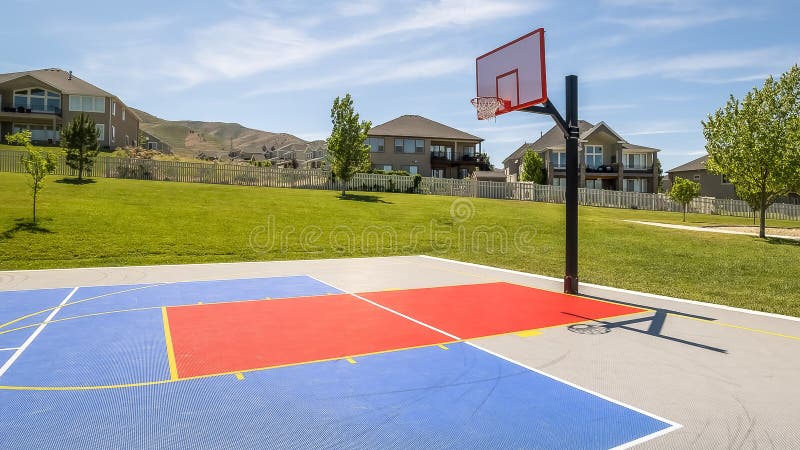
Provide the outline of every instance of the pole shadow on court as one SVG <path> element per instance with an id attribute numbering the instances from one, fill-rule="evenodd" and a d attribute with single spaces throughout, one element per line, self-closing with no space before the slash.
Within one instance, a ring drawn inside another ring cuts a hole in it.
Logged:
<path id="1" fill-rule="evenodd" d="M 605 320 L 596 319 L 566 312 L 563 313 L 602 325 L 575 324 L 567 328 L 571 331 L 580 334 L 605 334 L 615 329 L 619 329 L 644 334 L 674 342 L 719 353 L 727 354 L 728 350 L 704 344 L 662 334 L 668 314 L 694 319 L 710 321 L 715 321 L 716 319 L 669 309 L 659 308 L 616 300 L 612 300 L 616 303 L 655 311 L 652 316 L 644 317 L 613 322 Z M 650 322 L 646 330 L 635 328 L 630 325 Z M 612 301 L 601 297 L 584 295 L 586 297 L 604 301 Z"/>

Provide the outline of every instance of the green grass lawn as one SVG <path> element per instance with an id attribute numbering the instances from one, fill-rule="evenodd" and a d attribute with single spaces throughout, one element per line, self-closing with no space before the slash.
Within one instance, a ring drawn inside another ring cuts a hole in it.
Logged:
<path id="1" fill-rule="evenodd" d="M 558 277 L 563 276 L 564 205 L 527 202 L 398 194 L 359 195 L 344 201 L 336 192 L 107 179 L 95 179 L 95 183 L 80 185 L 59 182 L 61 177 L 51 175 L 41 196 L 38 227 L 30 225 L 30 197 L 24 174 L 0 173 L 0 270 L 324 258 L 425 254 Z M 754 309 L 800 316 L 800 244 L 774 240 L 761 240 L 753 237 L 671 230 L 628 223 L 622 219 L 681 223 L 681 214 L 673 213 L 583 207 L 580 211 L 580 280 L 587 282 Z M 753 219 L 689 214 L 687 224 L 751 224 Z M 770 226 L 799 226 L 797 222 L 767 221 Z"/>

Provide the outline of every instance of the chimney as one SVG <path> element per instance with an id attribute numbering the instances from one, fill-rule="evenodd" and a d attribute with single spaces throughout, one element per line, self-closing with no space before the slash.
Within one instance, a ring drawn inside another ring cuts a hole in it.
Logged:
<path id="1" fill-rule="evenodd" d="M 72 80 L 72 70 L 70 70 L 68 74 L 68 80 Z"/>

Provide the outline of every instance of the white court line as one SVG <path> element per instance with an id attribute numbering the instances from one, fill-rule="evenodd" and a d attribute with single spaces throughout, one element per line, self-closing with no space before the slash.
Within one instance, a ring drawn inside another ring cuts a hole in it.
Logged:
<path id="1" fill-rule="evenodd" d="M 18 358 L 40 333 L 49 322 L 71 298 L 77 291 L 80 287 L 75 287 L 49 315 L 45 320 L 28 338 L 16 351 L 11 357 L 0 369 L 0 377 L 2 377 Z"/>
<path id="2" fill-rule="evenodd" d="M 425 327 L 458 341 L 462 340 L 461 338 L 413 318 L 385 306 L 379 304 L 363 297 L 359 295 L 339 288 L 310 275 L 305 275 L 311 278 L 334 289 L 341 291 L 342 293 L 350 295 L 375 306 L 382 309 Z"/>
<path id="3" fill-rule="evenodd" d="M 342 292 L 360 299 L 380 308 L 450 337 L 456 340 L 461 341 L 474 348 L 490 354 L 511 363 L 571 387 L 620 406 L 670 425 L 667 428 L 626 443 L 613 448 L 615 449 L 626 449 L 638 444 L 655 438 L 683 427 L 682 425 L 641 409 L 580 386 L 537 369 L 462 339 L 458 337 L 392 309 L 374 302 L 354 293 L 339 288 L 309 275 L 306 275 L 318 281 Z"/>
<path id="4" fill-rule="evenodd" d="M 464 342 L 468 345 L 526 369 L 594 396 L 615 404 L 670 425 L 669 427 L 651 434 L 626 443 L 613 448 L 615 449 L 626 449 L 683 427 L 682 425 L 641 409 L 580 386 L 527 365 L 482 347 L 471 342 Z"/>
<path id="5" fill-rule="evenodd" d="M 615 292 L 635 295 L 647 298 L 677 302 L 718 309 L 787 320 L 800 322 L 800 318 L 796 317 L 722 305 L 660 295 L 594 284 L 581 282 L 580 285 Z M 506 273 L 544 280 L 562 283 L 564 281 L 558 278 L 507 269 L 499 268 L 478 264 L 425 255 L 416 255 L 420 257 L 445 262 Z"/>
<path id="6" fill-rule="evenodd" d="M 18 347 L 16 348 L 0 348 L 0 351 L 8 351 L 17 350 L 18 348 Z"/>

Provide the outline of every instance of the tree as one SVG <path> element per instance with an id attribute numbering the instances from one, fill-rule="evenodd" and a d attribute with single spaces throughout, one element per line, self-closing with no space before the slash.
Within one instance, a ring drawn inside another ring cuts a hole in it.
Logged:
<path id="1" fill-rule="evenodd" d="M 342 196 L 345 196 L 346 185 L 356 173 L 368 171 L 370 164 L 369 146 L 365 144 L 368 132 L 371 127 L 371 121 L 359 121 L 359 115 L 354 111 L 352 98 L 348 92 L 343 99 L 338 97 L 334 100 L 331 112 L 333 128 L 330 136 L 327 140 L 328 158 L 332 174 L 342 181 Z"/>
<path id="2" fill-rule="evenodd" d="M 686 222 L 686 213 L 688 204 L 695 198 L 699 196 L 701 187 L 699 183 L 679 177 L 675 177 L 674 181 L 668 195 L 673 200 L 683 205 L 683 221 Z"/>
<path id="3" fill-rule="evenodd" d="M 61 137 L 62 145 L 66 152 L 66 164 L 71 168 L 78 171 L 78 180 L 82 180 L 84 171 L 90 170 L 99 151 L 99 132 L 94 121 L 82 113 L 65 126 L 61 133 Z"/>
<path id="4" fill-rule="evenodd" d="M 654 163 L 655 169 L 654 171 L 657 175 L 656 188 L 655 193 L 659 193 L 663 192 L 663 174 L 662 167 L 660 161 L 656 158 Z"/>
<path id="5" fill-rule="evenodd" d="M 24 145 L 28 153 L 21 158 L 21 162 L 25 170 L 31 177 L 30 185 L 32 189 L 33 205 L 33 223 L 35 224 L 37 220 L 36 213 L 37 200 L 40 193 L 44 187 L 44 178 L 56 170 L 56 158 L 53 154 L 36 150 L 31 144 L 31 132 L 26 129 L 15 134 L 6 135 L 6 139 L 9 144 L 16 145 Z"/>
<path id="6" fill-rule="evenodd" d="M 542 184 L 544 180 L 544 161 L 538 153 L 532 150 L 529 150 L 524 153 L 523 161 L 520 173 L 520 181 L 530 181 L 538 184 Z"/>
<path id="7" fill-rule="evenodd" d="M 800 67 L 795 65 L 776 81 L 770 76 L 761 88 L 755 88 L 746 94 L 742 102 L 731 95 L 726 105 L 702 122 L 709 156 L 705 167 L 712 173 L 724 175 L 735 187 L 738 196 L 760 213 L 759 237 L 765 238 L 766 209 L 779 198 L 800 186 Z"/>

